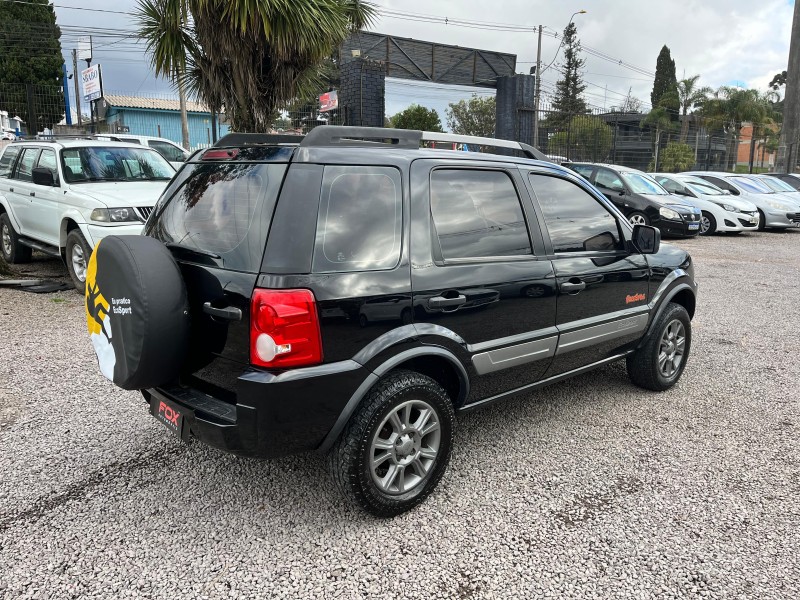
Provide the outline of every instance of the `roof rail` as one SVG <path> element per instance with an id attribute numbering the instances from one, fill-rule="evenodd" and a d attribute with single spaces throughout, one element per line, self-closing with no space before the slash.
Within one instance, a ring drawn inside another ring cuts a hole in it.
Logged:
<path id="1" fill-rule="evenodd" d="M 421 131 L 375 127 L 343 126 L 318 126 L 311 130 L 301 142 L 300 147 L 323 146 L 372 146 L 376 144 L 382 144 L 401 148 L 418 149 L 423 135 Z"/>
<path id="2" fill-rule="evenodd" d="M 214 147 L 238 147 L 250 145 L 297 145 L 303 140 L 304 136 L 300 135 L 280 134 L 246 133 L 227 133 L 211 146 Z"/>
<path id="3" fill-rule="evenodd" d="M 382 143 L 391 146 L 412 149 L 418 149 L 421 141 L 428 141 L 446 143 L 454 143 L 510 149 L 521 151 L 526 157 L 553 162 L 545 154 L 530 145 L 515 141 L 473 136 L 434 132 L 374 127 L 318 126 L 306 135 L 300 143 L 300 147 L 327 146 L 339 145 L 344 146 L 371 146 Z"/>
<path id="4" fill-rule="evenodd" d="M 530 158 L 552 162 L 546 155 L 534 147 L 524 143 L 516 141 L 482 137 L 462 135 L 449 133 L 429 132 L 422 132 L 422 139 L 425 141 L 448 143 L 470 144 L 475 145 L 518 150 Z"/>

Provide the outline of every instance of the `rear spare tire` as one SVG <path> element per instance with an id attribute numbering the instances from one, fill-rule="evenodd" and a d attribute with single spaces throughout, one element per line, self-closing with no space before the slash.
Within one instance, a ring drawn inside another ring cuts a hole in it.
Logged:
<path id="1" fill-rule="evenodd" d="M 186 355 L 189 330 L 189 320 L 186 288 L 178 266 L 168 249 L 160 241 L 144 236 L 109 236 L 99 242 L 91 256 L 86 275 L 86 313 L 88 329 L 97 355 L 101 372 L 118 386 L 129 390 L 150 388 L 167 383 L 177 377 Z"/>

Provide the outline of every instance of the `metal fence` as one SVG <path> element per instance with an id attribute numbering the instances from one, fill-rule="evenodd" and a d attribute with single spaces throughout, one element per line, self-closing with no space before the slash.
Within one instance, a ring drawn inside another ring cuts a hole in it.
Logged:
<path id="1" fill-rule="evenodd" d="M 65 104 L 63 90 L 60 86 L 48 86 L 28 84 L 11 84 L 7 83 L 0 85 L 0 112 L 6 113 L 3 120 L 12 123 L 3 123 L 3 128 L 15 129 L 19 126 L 21 134 L 31 135 L 48 130 L 52 130 L 55 125 L 65 117 Z"/>

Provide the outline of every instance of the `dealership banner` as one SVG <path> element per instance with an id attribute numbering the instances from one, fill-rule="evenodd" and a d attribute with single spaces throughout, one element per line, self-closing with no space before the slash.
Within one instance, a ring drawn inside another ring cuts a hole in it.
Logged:
<path id="1" fill-rule="evenodd" d="M 95 64 L 81 71 L 81 78 L 83 101 L 88 102 L 99 99 L 103 96 L 101 74 L 99 64 Z"/>

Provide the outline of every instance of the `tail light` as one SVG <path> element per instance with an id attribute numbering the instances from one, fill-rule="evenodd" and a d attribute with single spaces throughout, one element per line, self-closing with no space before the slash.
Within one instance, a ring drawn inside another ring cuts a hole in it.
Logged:
<path id="1" fill-rule="evenodd" d="M 286 368 L 313 365 L 322 361 L 322 343 L 315 298 L 311 291 L 302 289 L 288 290 L 274 290 L 255 288 L 251 300 L 250 325 L 250 360 L 253 365 L 274 368 Z"/>

